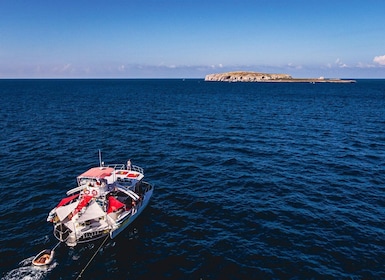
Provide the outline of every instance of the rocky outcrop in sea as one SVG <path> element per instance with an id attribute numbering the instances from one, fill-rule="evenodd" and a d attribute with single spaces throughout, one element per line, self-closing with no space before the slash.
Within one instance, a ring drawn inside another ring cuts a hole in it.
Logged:
<path id="1" fill-rule="evenodd" d="M 322 77 L 318 78 L 294 78 L 287 74 L 274 74 L 255 72 L 235 71 L 237 72 L 229 72 L 221 73 L 209 74 L 205 76 L 205 81 L 220 82 L 300 82 L 307 83 L 305 82 L 312 83 L 354 83 L 355 80 L 328 79 Z"/>
<path id="2" fill-rule="evenodd" d="M 273 74 L 254 72 L 247 72 L 240 71 L 236 72 L 231 72 L 212 74 L 206 75 L 205 80 L 206 81 L 214 81 L 235 82 L 254 82 L 272 80 L 292 79 L 293 78 L 289 75 L 285 74 Z"/>

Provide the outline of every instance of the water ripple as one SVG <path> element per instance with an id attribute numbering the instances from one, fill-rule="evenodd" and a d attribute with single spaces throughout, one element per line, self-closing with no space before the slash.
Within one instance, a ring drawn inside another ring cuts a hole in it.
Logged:
<path id="1" fill-rule="evenodd" d="M 29 264 L 32 255 L 54 244 L 51 227 L 45 220 L 47 213 L 74 184 L 76 176 L 88 168 L 98 164 L 97 150 L 102 149 L 105 162 L 124 162 L 128 158 L 145 168 L 147 179 L 156 185 L 156 191 L 149 207 L 130 229 L 111 242 L 99 253 L 84 277 L 95 279 L 157 279 L 161 278 L 218 279 L 384 279 L 385 235 L 383 219 L 385 212 L 385 134 L 383 129 L 385 112 L 384 80 L 362 81 L 352 85 L 264 84 L 239 84 L 207 83 L 197 80 L 23 80 L 17 81 L 1 80 L 0 94 L 5 101 L 1 109 L 2 123 L 0 130 L 1 157 L 4 169 L 0 176 L 0 188 L 7 200 L 0 207 L 0 229 L 3 235 L 0 244 L 2 279 L 61 279 L 76 278 L 98 244 L 71 249 L 62 246 L 58 247 L 56 265 L 43 273 L 34 271 Z"/>

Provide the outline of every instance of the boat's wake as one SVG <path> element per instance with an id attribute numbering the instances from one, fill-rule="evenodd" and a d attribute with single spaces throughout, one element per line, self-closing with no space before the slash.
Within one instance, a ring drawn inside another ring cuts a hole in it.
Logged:
<path id="1" fill-rule="evenodd" d="M 31 257 L 24 260 L 19 263 L 20 266 L 10 271 L 3 276 L 2 280 L 9 280 L 18 279 L 31 280 L 44 279 L 50 271 L 51 271 L 56 267 L 57 263 L 58 262 L 54 262 L 51 264 L 46 266 L 40 267 L 34 266 L 32 265 L 32 261 L 34 258 L 34 256 Z"/>

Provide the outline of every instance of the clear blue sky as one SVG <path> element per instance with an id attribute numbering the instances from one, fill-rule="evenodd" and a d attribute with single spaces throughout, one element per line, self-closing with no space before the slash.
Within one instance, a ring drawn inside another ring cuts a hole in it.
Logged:
<path id="1" fill-rule="evenodd" d="M 385 1 L 381 0 L 332 0 L 191 0 L 75 0 L 58 1 L 50 0 L 0 0 L 0 78 L 103 78 L 201 78 L 210 73 L 240 70 L 274 73 L 285 73 L 297 77 L 385 78 Z"/>

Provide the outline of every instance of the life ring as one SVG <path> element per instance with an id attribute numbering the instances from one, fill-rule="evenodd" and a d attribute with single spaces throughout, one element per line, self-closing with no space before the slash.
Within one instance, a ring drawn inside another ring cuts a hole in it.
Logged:
<path id="1" fill-rule="evenodd" d="M 87 188 L 85 191 L 84 189 L 84 194 L 87 195 L 91 194 L 90 193 L 90 192 Z"/>
<path id="2" fill-rule="evenodd" d="M 99 193 L 95 190 L 92 190 L 92 194 L 93 196 L 97 196 L 98 194 Z"/>

